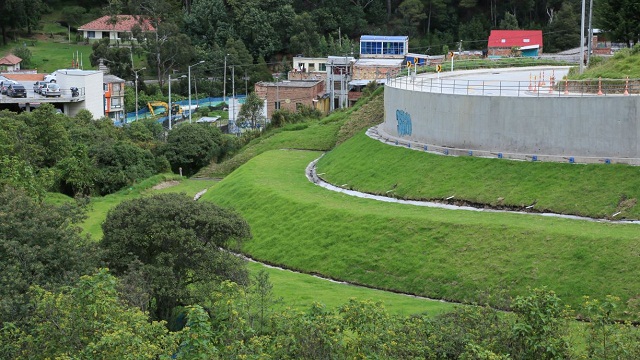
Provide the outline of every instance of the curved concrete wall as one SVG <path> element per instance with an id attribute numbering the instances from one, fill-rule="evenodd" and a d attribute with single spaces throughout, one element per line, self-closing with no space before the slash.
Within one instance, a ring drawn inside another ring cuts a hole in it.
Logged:
<path id="1" fill-rule="evenodd" d="M 527 97 L 473 96 L 424 92 L 396 88 L 387 86 L 384 95 L 385 121 L 380 127 L 386 134 L 417 143 L 438 145 L 443 148 L 454 148 L 495 153 L 499 152 L 534 155 L 548 155 L 564 157 L 623 158 L 640 159 L 640 96 L 572 97 Z M 638 161 L 620 161 L 630 163 Z"/>

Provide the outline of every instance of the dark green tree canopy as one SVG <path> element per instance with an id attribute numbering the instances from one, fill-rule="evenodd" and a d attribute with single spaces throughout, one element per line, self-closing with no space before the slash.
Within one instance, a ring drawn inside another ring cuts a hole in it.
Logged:
<path id="1" fill-rule="evenodd" d="M 81 236 L 78 227 L 73 224 L 81 219 L 79 210 L 74 205 L 57 207 L 37 202 L 20 191 L 6 187 L 0 190 L 0 260 L 0 321 L 0 325 L 6 321 L 19 321 L 26 315 L 28 308 L 28 291 L 30 286 L 38 285 L 50 289 L 68 284 L 81 275 L 89 273 L 97 264 L 98 257 L 94 244 Z"/>
<path id="2" fill-rule="evenodd" d="M 227 136 L 222 134 L 218 128 L 203 124 L 183 124 L 172 130 L 169 134 L 167 142 L 161 150 L 171 165 L 171 168 L 174 173 L 178 173 L 181 167 L 183 175 L 190 176 L 194 174 L 201 168 L 209 164 L 212 160 L 217 159 L 223 154 L 223 149 L 226 143 L 225 139 Z"/>
<path id="3" fill-rule="evenodd" d="M 157 319 L 167 319 L 172 309 L 178 305 L 187 305 L 192 301 L 189 291 L 190 284 L 203 283 L 227 279 L 242 283 L 246 282 L 247 276 L 243 261 L 222 249 L 237 246 L 244 240 L 251 236 L 249 226 L 239 215 L 208 202 L 196 202 L 182 194 L 164 194 L 124 202 L 110 211 L 102 227 L 104 235 L 101 244 L 105 251 L 105 260 L 116 275 L 122 275 L 135 270 L 144 273 L 150 281 L 150 297 L 152 301 L 150 308 Z"/>

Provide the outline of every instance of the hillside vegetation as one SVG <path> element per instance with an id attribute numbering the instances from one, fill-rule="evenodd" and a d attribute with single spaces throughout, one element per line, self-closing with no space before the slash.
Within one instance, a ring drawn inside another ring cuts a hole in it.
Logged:
<path id="1" fill-rule="evenodd" d="M 640 270 L 637 247 L 638 225 L 617 225 L 515 214 L 482 213 L 425 208 L 360 199 L 329 191 L 306 180 L 304 168 L 321 153 L 282 150 L 267 152 L 253 159 L 212 188 L 202 199 L 237 209 L 249 223 L 255 238 L 244 245 L 244 251 L 257 259 L 304 271 L 381 288 L 464 302 L 487 301 L 497 306 L 506 306 L 499 300 L 501 292 L 513 296 L 525 293 L 528 287 L 548 286 L 572 306 L 580 303 L 583 294 L 601 298 L 608 294 L 619 296 L 625 301 L 635 299 L 639 285 L 634 274 Z"/>

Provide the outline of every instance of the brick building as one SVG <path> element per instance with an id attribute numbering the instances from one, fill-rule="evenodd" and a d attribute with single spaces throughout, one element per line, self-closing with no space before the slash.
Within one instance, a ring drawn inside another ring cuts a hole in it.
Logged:
<path id="1" fill-rule="evenodd" d="M 262 99 L 266 100 L 266 117 L 270 118 L 275 110 L 284 109 L 294 112 L 303 105 L 309 107 L 319 109 L 318 104 L 321 100 L 325 91 L 324 80 L 305 80 L 293 81 L 285 80 L 287 81 L 269 82 L 259 82 L 255 84 L 255 93 Z"/>

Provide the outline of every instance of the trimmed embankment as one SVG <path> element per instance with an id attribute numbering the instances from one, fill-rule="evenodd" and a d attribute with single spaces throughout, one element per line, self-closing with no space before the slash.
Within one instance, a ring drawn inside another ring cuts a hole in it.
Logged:
<path id="1" fill-rule="evenodd" d="M 211 189 L 202 199 L 237 209 L 251 226 L 254 236 L 242 249 L 256 259 L 307 272 L 380 288 L 463 302 L 483 301 L 501 307 L 500 294 L 513 296 L 526 293 L 528 287 L 546 286 L 554 290 L 571 306 L 578 306 L 583 295 L 601 298 L 608 294 L 619 296 L 625 301 L 638 297 L 640 264 L 637 260 L 640 254 L 638 225 L 622 225 L 595 223 L 512 214 L 493 214 L 421 208 L 354 198 L 317 187 L 306 179 L 304 168 L 321 153 L 301 151 L 269 151 L 251 160 Z"/>
<path id="2" fill-rule="evenodd" d="M 364 133 L 360 133 L 324 156 L 318 163 L 317 171 L 324 180 L 335 185 L 347 184 L 349 188 L 368 193 L 391 196 L 404 199 L 427 200 L 444 200 L 451 197 L 450 202 L 460 201 L 464 204 L 522 211 L 547 212 L 617 220 L 626 219 L 640 219 L 640 207 L 636 205 L 640 194 L 640 167 L 615 164 L 578 164 L 516 161 L 484 158 L 443 156 L 389 145 L 367 137 Z"/>

